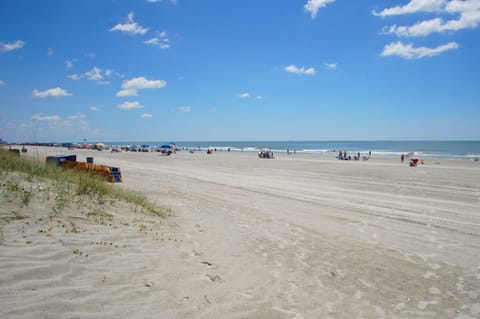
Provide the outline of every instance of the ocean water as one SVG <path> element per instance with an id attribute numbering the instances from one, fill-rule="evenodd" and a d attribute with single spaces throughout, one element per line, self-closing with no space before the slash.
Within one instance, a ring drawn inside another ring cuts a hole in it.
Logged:
<path id="1" fill-rule="evenodd" d="M 174 142 L 179 149 L 191 149 L 204 151 L 209 148 L 217 149 L 217 151 L 226 151 L 229 149 L 233 152 L 256 152 L 260 149 L 266 147 L 271 148 L 274 153 L 285 153 L 288 151 L 294 151 L 298 153 L 306 153 L 317 154 L 320 156 L 332 156 L 341 150 L 346 151 L 351 154 L 360 152 L 362 156 L 367 155 L 371 151 L 372 156 L 381 157 L 398 157 L 402 154 L 413 152 L 416 156 L 424 158 L 436 158 L 468 160 L 472 160 L 476 158 L 480 158 L 480 141 L 204 141 L 200 142 L 188 141 Z M 141 145 L 160 146 L 164 144 L 172 143 L 172 141 L 163 142 L 105 142 L 105 144 L 114 145 Z"/>

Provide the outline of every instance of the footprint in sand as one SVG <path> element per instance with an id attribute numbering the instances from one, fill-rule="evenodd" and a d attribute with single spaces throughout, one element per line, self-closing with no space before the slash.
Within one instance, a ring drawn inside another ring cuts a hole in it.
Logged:
<path id="1" fill-rule="evenodd" d="M 439 289 L 435 287 L 430 287 L 429 290 L 429 294 L 434 295 L 440 295 L 441 292 L 440 289 Z"/>
<path id="2" fill-rule="evenodd" d="M 368 288 L 375 288 L 375 285 L 372 283 L 368 282 L 365 280 L 361 278 L 359 279 L 358 279 L 361 284 L 362 284 Z"/>
<path id="3" fill-rule="evenodd" d="M 222 279 L 219 275 L 215 274 L 215 275 L 208 274 L 205 275 L 213 282 L 221 283 L 224 282 L 223 277 Z"/>
<path id="4" fill-rule="evenodd" d="M 417 305 L 417 309 L 418 308 L 422 310 L 426 309 L 429 305 L 434 305 L 438 303 L 438 301 L 419 301 Z"/>
<path id="5" fill-rule="evenodd" d="M 435 273 L 428 271 L 423 275 L 424 278 L 429 279 L 433 277 L 435 278 L 439 278 L 438 277 Z"/>
<path id="6" fill-rule="evenodd" d="M 458 282 L 456 284 L 457 291 L 463 292 L 464 290 L 464 278 L 462 277 L 458 277 Z"/>
<path id="7" fill-rule="evenodd" d="M 247 299 L 252 299 L 253 297 L 252 295 L 247 293 L 236 291 L 232 291 L 233 293 L 241 296 Z"/>
<path id="8" fill-rule="evenodd" d="M 429 265 L 433 270 L 437 270 L 441 268 L 441 266 L 439 264 L 431 263 Z"/>
<path id="9" fill-rule="evenodd" d="M 190 254 L 192 257 L 195 256 L 203 256 L 204 253 L 203 252 L 199 252 L 195 250 L 192 250 Z"/>
<path id="10" fill-rule="evenodd" d="M 301 314 L 294 311 L 283 309 L 279 307 L 273 306 L 272 309 L 280 312 L 286 314 L 293 315 L 294 317 L 292 318 L 297 319 L 303 319 L 303 316 Z"/>
<path id="11" fill-rule="evenodd" d="M 218 267 L 212 263 L 208 261 L 202 261 L 201 264 L 203 264 L 214 269 L 215 269 Z"/>
<path id="12" fill-rule="evenodd" d="M 359 290 L 357 290 L 354 296 L 356 299 L 361 299 L 365 294 L 363 291 Z"/>

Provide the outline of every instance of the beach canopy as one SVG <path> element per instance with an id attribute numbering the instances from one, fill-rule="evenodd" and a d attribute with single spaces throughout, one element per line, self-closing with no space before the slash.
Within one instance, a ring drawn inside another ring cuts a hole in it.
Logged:
<path id="1" fill-rule="evenodd" d="M 271 152 L 271 149 L 269 148 L 265 148 L 261 149 L 261 152 Z"/>
<path id="2" fill-rule="evenodd" d="M 145 144 L 140 146 L 143 148 L 147 148 L 150 146 L 146 144 Z"/>
<path id="3" fill-rule="evenodd" d="M 172 148 L 171 145 L 165 144 L 161 146 L 161 148 L 166 149 L 171 149 Z"/>

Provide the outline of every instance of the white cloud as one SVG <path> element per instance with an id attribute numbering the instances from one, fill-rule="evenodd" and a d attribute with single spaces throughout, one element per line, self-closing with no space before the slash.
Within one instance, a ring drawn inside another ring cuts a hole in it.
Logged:
<path id="1" fill-rule="evenodd" d="M 144 113 L 139 117 L 144 118 L 151 118 L 154 116 L 152 114 L 148 113 Z"/>
<path id="2" fill-rule="evenodd" d="M 123 81 L 122 86 L 123 89 L 134 89 L 138 90 L 143 89 L 149 89 L 162 88 L 166 86 L 167 82 L 162 80 L 148 80 L 144 77 L 136 77 L 138 78 L 133 78 L 130 80 Z"/>
<path id="3" fill-rule="evenodd" d="M 304 9 L 305 11 L 310 13 L 312 19 L 315 19 L 319 10 L 319 9 L 323 8 L 327 6 L 327 4 L 335 2 L 335 0 L 308 0 L 308 2 L 304 5 Z"/>
<path id="4" fill-rule="evenodd" d="M 374 15 L 383 17 L 410 14 L 419 13 L 432 13 L 438 16 L 427 20 L 419 21 L 412 25 L 392 25 L 383 29 L 383 33 L 388 34 L 393 34 L 399 37 L 424 37 L 431 34 L 477 28 L 480 24 L 480 0 L 410 0 L 406 5 L 387 8 L 380 12 L 373 12 Z M 457 49 L 460 46 L 455 42 L 450 42 L 435 48 L 421 47 L 416 48 L 411 44 L 405 44 L 401 42 L 397 42 L 386 45 L 381 55 L 384 56 L 397 55 L 409 59 L 416 59 L 426 57 L 434 56 L 449 50 Z M 440 15 L 447 16 L 450 20 L 444 20 Z M 453 15 L 456 18 L 450 19 Z"/>
<path id="5" fill-rule="evenodd" d="M 329 69 L 337 69 L 337 63 L 324 63 L 325 67 Z"/>
<path id="6" fill-rule="evenodd" d="M 138 96 L 137 91 L 138 90 L 132 89 L 123 89 L 125 90 L 118 91 L 116 94 L 117 97 L 136 96 Z"/>
<path id="7" fill-rule="evenodd" d="M 134 16 L 133 12 L 130 12 L 127 19 L 127 23 L 123 24 L 118 24 L 111 28 L 109 31 L 119 31 L 134 35 L 140 34 L 142 35 L 148 32 L 149 28 L 145 28 L 139 25 L 138 23 L 134 22 Z"/>
<path id="8" fill-rule="evenodd" d="M 70 74 L 72 75 L 69 75 L 66 77 L 72 80 L 80 80 L 82 77 L 82 75 L 74 74 Z"/>
<path id="9" fill-rule="evenodd" d="M 91 59 L 95 59 L 96 58 L 96 54 L 94 53 L 85 53 L 84 56 Z"/>
<path id="10" fill-rule="evenodd" d="M 0 80 L 0 87 L 4 86 L 5 85 L 7 84 L 2 80 Z"/>
<path id="11" fill-rule="evenodd" d="M 52 56 L 54 53 L 54 52 L 53 48 L 48 48 L 47 56 L 48 54 L 48 56 Z"/>
<path id="12" fill-rule="evenodd" d="M 43 116 L 45 115 L 40 114 L 36 114 L 31 117 L 32 120 L 45 121 L 57 121 L 61 120 L 61 117 L 57 115 Z"/>
<path id="13" fill-rule="evenodd" d="M 459 18 L 446 21 L 438 17 L 432 19 L 421 21 L 409 26 L 400 26 L 394 25 L 384 29 L 384 33 L 393 34 L 404 37 L 417 37 L 426 36 L 435 33 L 442 33 L 448 31 L 456 31 L 469 28 L 474 29 L 480 24 L 480 0 L 467 0 L 463 1 L 455 0 L 450 1 L 436 0 L 423 1 L 413 0 L 403 7 L 397 7 L 386 9 L 379 13 L 374 12 L 375 15 L 382 16 L 396 15 L 420 12 L 435 12 L 439 14 L 455 15 L 459 15 Z"/>
<path id="14" fill-rule="evenodd" d="M 91 69 L 91 70 L 84 73 L 88 80 L 92 80 L 96 81 L 101 80 L 104 78 L 101 74 L 102 70 L 100 68 L 96 67 L 95 67 Z"/>
<path id="15" fill-rule="evenodd" d="M 185 112 L 186 113 L 190 112 L 192 108 L 189 106 L 180 106 L 179 108 L 178 106 L 178 110 L 181 112 Z"/>
<path id="16" fill-rule="evenodd" d="M 257 100 L 261 100 L 265 98 L 264 96 L 258 95 L 252 95 L 252 94 L 248 92 L 243 92 L 245 93 L 241 93 L 237 94 L 237 97 L 243 99 L 249 99 L 251 98 Z"/>
<path id="17" fill-rule="evenodd" d="M 104 70 L 101 70 L 103 69 L 97 67 L 93 67 L 92 69 L 88 71 L 81 74 L 71 74 L 66 77 L 72 80 L 79 80 L 83 78 L 85 78 L 92 81 L 97 81 L 97 84 L 103 85 L 107 85 L 111 83 L 108 81 L 102 81 L 105 77 L 109 77 L 113 74 L 114 74 L 113 70 L 108 69 Z M 117 74 L 119 77 L 121 76 Z"/>
<path id="18" fill-rule="evenodd" d="M 138 78 L 133 78 L 129 80 L 124 80 L 121 87 L 122 89 L 121 91 L 117 92 L 116 97 L 132 96 L 138 96 L 138 90 L 147 89 L 156 89 L 165 87 L 167 84 L 167 82 L 163 80 L 149 80 L 144 77 L 136 77 Z"/>
<path id="19" fill-rule="evenodd" d="M 71 120 L 82 119 L 86 118 L 86 115 L 81 113 L 76 113 L 78 114 L 68 116 L 67 119 Z"/>
<path id="20" fill-rule="evenodd" d="M 445 5 L 447 1 L 445 0 L 411 0 L 409 3 L 403 6 L 397 6 L 390 8 L 385 9 L 380 12 L 373 11 L 372 13 L 377 16 L 383 16 L 381 17 L 390 16 L 408 14 L 416 13 L 421 12 L 429 12 L 440 11 Z"/>
<path id="21" fill-rule="evenodd" d="M 59 87 L 58 87 L 43 91 L 34 90 L 33 92 L 33 96 L 39 98 L 56 97 L 71 96 L 72 94 L 63 89 Z"/>
<path id="22" fill-rule="evenodd" d="M 137 101 L 129 102 L 127 101 L 123 103 L 118 105 L 118 108 L 127 110 L 134 109 L 141 109 L 145 107 Z"/>
<path id="23" fill-rule="evenodd" d="M 426 57 L 430 57 L 438 55 L 443 52 L 450 50 L 456 49 L 460 46 L 457 43 L 453 42 L 448 43 L 444 45 L 439 46 L 435 48 L 419 47 L 415 48 L 412 44 L 405 44 L 401 42 L 397 42 L 395 43 L 391 43 L 385 46 L 381 56 L 399 56 L 403 58 L 410 59 L 418 59 Z"/>
<path id="24" fill-rule="evenodd" d="M 27 43 L 21 40 L 17 40 L 14 42 L 10 43 L 6 43 L 0 42 L 0 51 L 2 52 L 6 52 L 15 50 L 23 48 L 26 44 Z"/>
<path id="25" fill-rule="evenodd" d="M 286 67 L 285 68 L 284 70 L 291 73 L 300 74 L 311 75 L 315 75 L 316 72 L 314 68 L 312 67 L 308 68 L 302 67 L 298 67 L 294 65 L 290 65 Z"/>
<path id="26" fill-rule="evenodd" d="M 68 70 L 69 69 L 73 67 L 73 61 L 69 60 L 66 60 L 65 62 L 65 66 Z"/>
<path id="27" fill-rule="evenodd" d="M 169 40 L 167 39 L 160 39 L 155 37 L 148 40 L 144 41 L 144 45 L 145 44 L 156 46 L 160 48 L 161 49 L 166 49 L 170 48 Z"/>
<path id="28" fill-rule="evenodd" d="M 91 106 L 89 109 L 90 111 L 95 112 L 100 111 L 98 110 L 100 109 L 95 106 Z"/>
<path id="29" fill-rule="evenodd" d="M 386 33 L 393 33 L 398 36 L 409 37 L 415 37 L 426 36 L 435 33 L 442 33 L 448 31 L 456 31 L 469 28 L 474 29 L 480 24 L 480 9 L 476 12 L 462 13 L 459 19 L 446 21 L 440 18 L 436 18 L 429 20 L 422 21 L 410 26 L 398 26 L 394 25 L 390 27 Z"/>
<path id="30" fill-rule="evenodd" d="M 166 49 L 170 48 L 170 44 L 165 42 L 162 42 L 159 46 L 160 49 Z"/>
<path id="31" fill-rule="evenodd" d="M 157 45 L 161 42 L 160 41 L 158 38 L 152 38 L 143 42 L 146 44 Z"/>
<path id="32" fill-rule="evenodd" d="M 161 31 L 163 32 L 159 32 L 159 37 L 154 37 L 148 40 L 144 41 L 144 44 L 156 46 L 160 48 L 161 49 L 166 49 L 170 48 L 170 44 L 169 42 L 168 35 L 167 31 Z"/>

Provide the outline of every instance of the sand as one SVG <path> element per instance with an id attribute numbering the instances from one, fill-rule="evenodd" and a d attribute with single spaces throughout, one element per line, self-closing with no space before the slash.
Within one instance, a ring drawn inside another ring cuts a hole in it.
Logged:
<path id="1" fill-rule="evenodd" d="M 81 208 L 65 209 L 56 215 L 45 203 L 39 202 L 22 210 L 28 218 L 1 223 L 0 252 L 0 318 L 480 318 L 480 163 L 464 161 L 426 161 L 425 165 L 412 168 L 398 160 L 373 158 L 367 162 L 341 161 L 328 157 L 301 154 L 291 155 L 281 154 L 272 160 L 259 158 L 253 153 L 218 152 L 214 154 L 180 152 L 168 157 L 153 153 L 122 153 L 30 147 L 27 155 L 42 159 L 47 155 L 76 152 L 79 161 L 92 156 L 95 163 L 121 167 L 124 182 L 114 186 L 143 191 L 152 201 L 172 208 L 173 216 L 163 219 L 114 203 L 109 210 L 111 217 L 99 221 L 86 216 Z M 14 203 L 2 198 L 2 217 L 12 213 Z"/>

